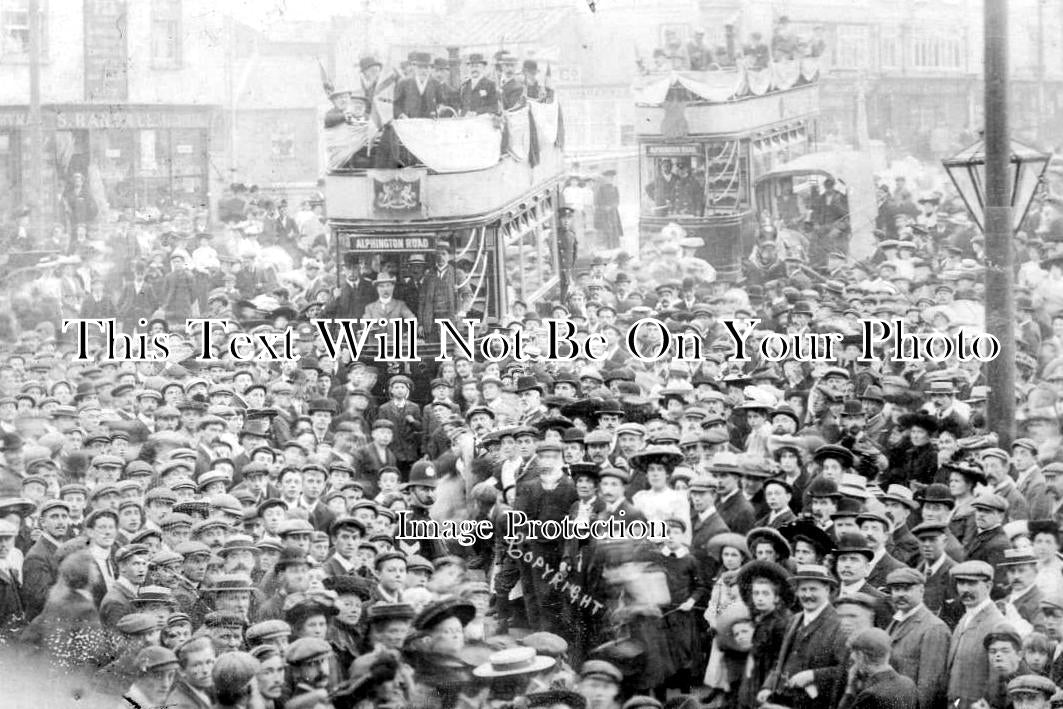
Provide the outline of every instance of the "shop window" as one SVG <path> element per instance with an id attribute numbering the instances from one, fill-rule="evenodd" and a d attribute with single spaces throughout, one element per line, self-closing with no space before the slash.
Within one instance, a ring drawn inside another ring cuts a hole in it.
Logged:
<path id="1" fill-rule="evenodd" d="M 28 61 L 29 55 L 30 24 L 29 19 L 29 0 L 0 0 L 0 58 Z M 40 12 L 41 43 L 40 52 L 42 58 L 47 56 L 47 45 L 46 0 L 40 0 Z"/>
<path id="2" fill-rule="evenodd" d="M 102 130 L 94 133 L 92 137 L 92 150 L 93 164 L 98 169 L 108 204 L 113 209 L 131 209 L 135 207 L 135 199 L 133 178 L 136 150 L 136 132 L 131 130 Z"/>
<path id="3" fill-rule="evenodd" d="M 152 0 L 151 31 L 152 65 L 158 68 L 169 68 L 180 67 L 182 60 L 182 7 L 181 0 Z"/>
<path id="4" fill-rule="evenodd" d="M 204 170 L 207 137 L 205 131 L 198 129 L 173 129 L 171 133 L 173 184 L 173 199 L 175 203 L 196 206 L 205 204 L 207 187 Z"/>

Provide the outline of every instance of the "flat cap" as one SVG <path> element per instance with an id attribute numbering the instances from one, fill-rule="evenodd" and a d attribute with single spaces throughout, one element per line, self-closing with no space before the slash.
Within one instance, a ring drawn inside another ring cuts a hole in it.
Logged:
<path id="1" fill-rule="evenodd" d="M 991 509 L 1001 512 L 1006 512 L 1009 506 L 1007 500 L 1000 496 L 994 493 L 984 493 L 975 497 L 974 501 L 970 504 L 975 508 Z"/>
<path id="2" fill-rule="evenodd" d="M 147 632 L 153 630 L 157 627 L 157 619 L 154 614 L 135 612 L 121 616 L 116 625 L 117 629 L 122 633 L 130 635 Z"/>
<path id="3" fill-rule="evenodd" d="M 181 555 L 166 549 L 161 549 L 153 555 L 149 561 L 150 566 L 155 567 L 165 567 L 174 564 L 182 563 L 183 559 Z"/>
<path id="4" fill-rule="evenodd" d="M 601 660 L 590 660 L 583 663 L 580 669 L 579 674 L 581 678 L 588 678 L 601 679 L 614 682 L 620 684 L 623 680 L 623 674 L 616 666 L 609 662 Z"/>
<path id="5" fill-rule="evenodd" d="M 212 670 L 213 685 L 216 690 L 223 693 L 235 695 L 245 688 L 256 676 L 260 668 L 260 663 L 251 654 L 237 651 L 224 653 L 217 658 Z"/>
<path id="6" fill-rule="evenodd" d="M 285 654 L 285 659 L 288 664 L 298 664 L 325 655 L 331 654 L 332 650 L 330 644 L 326 641 L 319 638 L 307 637 L 303 637 L 298 639 L 289 645 Z"/>
<path id="7" fill-rule="evenodd" d="M 950 575 L 954 579 L 979 580 L 992 581 L 994 577 L 994 571 L 992 566 L 984 561 L 974 560 L 969 560 L 956 565 L 949 570 Z"/>
<path id="8" fill-rule="evenodd" d="M 179 543 L 174 549 L 174 552 L 186 558 L 190 556 L 200 554 L 209 556 L 212 552 L 211 548 L 201 541 L 190 540 Z"/>
<path id="9" fill-rule="evenodd" d="M 120 563 L 137 555 L 151 555 L 151 550 L 146 544 L 130 544 L 120 548 L 115 554 L 115 562 Z"/>
<path id="10" fill-rule="evenodd" d="M 171 604 L 175 602 L 171 589 L 167 587 L 154 585 L 146 585 L 139 588 L 133 602 L 136 603 L 166 603 Z"/>
<path id="11" fill-rule="evenodd" d="M 249 645 L 255 645 L 272 638 L 281 637 L 288 638 L 292 632 L 291 626 L 283 620 L 275 619 L 257 622 L 246 629 L 245 637 Z"/>
<path id="12" fill-rule="evenodd" d="M 849 645 L 852 650 L 857 650 L 869 653 L 875 656 L 881 656 L 886 654 L 890 651 L 891 645 L 891 638 L 887 632 L 878 628 L 866 628 L 859 631 L 850 637 Z"/>
<path id="13" fill-rule="evenodd" d="M 926 579 L 924 574 L 916 569 L 908 567 L 903 567 L 894 570 L 887 575 L 886 580 L 886 586 L 896 585 L 901 586 L 922 585 L 926 583 Z"/>
<path id="14" fill-rule="evenodd" d="M 384 622 L 394 620 L 413 620 L 416 614 L 414 607 L 406 603 L 375 603 L 367 610 L 367 617 L 370 623 L 377 622 Z"/>
<path id="15" fill-rule="evenodd" d="M 947 531 L 948 525 L 944 523 L 924 522 L 911 529 L 911 533 L 918 538 L 924 535 L 934 535 L 943 534 Z"/>
<path id="16" fill-rule="evenodd" d="M 176 655 L 169 649 L 158 646 L 150 646 L 141 650 L 136 656 L 134 660 L 135 666 L 139 672 L 143 673 L 154 670 L 171 667 L 175 667 L 179 664 Z"/>
<path id="17" fill-rule="evenodd" d="M 575 709 L 586 709 L 586 699 L 575 691 L 563 689 L 550 689 L 552 690 L 531 693 L 526 696 L 528 709 L 536 709 L 542 707 L 551 708 L 559 705 Z"/>
<path id="18" fill-rule="evenodd" d="M 538 655 L 542 655 L 557 658 L 567 655 L 569 647 L 567 641 L 563 638 L 555 634 L 547 632 L 534 632 L 524 637 L 520 644 L 535 650 Z"/>
<path id="19" fill-rule="evenodd" d="M 1049 678 L 1036 674 L 1025 674 L 1012 679 L 1007 686 L 1007 690 L 1009 694 L 1018 693 L 1041 693 L 1047 698 L 1051 698 L 1057 690 L 1056 686 Z"/>
<path id="20" fill-rule="evenodd" d="M 833 604 L 837 607 L 848 604 L 858 605 L 875 612 L 879 606 L 879 601 L 871 595 L 861 592 L 858 592 L 838 597 Z"/>
<path id="21" fill-rule="evenodd" d="M 204 626 L 210 628 L 239 628 L 244 629 L 247 625 L 245 618 L 239 613 L 227 611 L 214 611 L 206 614 L 204 618 Z"/>
<path id="22" fill-rule="evenodd" d="M 1011 643 L 1017 650 L 1021 650 L 1023 644 L 1023 640 L 1017 629 L 1012 624 L 1005 622 L 1001 622 L 994 626 L 991 631 L 984 636 L 983 641 L 983 648 L 988 649 L 991 644 L 1002 640 Z"/>

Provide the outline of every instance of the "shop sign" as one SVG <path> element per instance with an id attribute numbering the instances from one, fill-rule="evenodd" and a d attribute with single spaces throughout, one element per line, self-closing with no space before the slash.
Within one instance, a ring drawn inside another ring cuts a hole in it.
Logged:
<path id="1" fill-rule="evenodd" d="M 56 129 L 155 129 L 178 128 L 209 128 L 210 114 L 206 113 L 151 111 L 139 111 L 125 107 L 115 109 L 83 110 L 56 107 Z"/>
<path id="2" fill-rule="evenodd" d="M 20 128 L 28 126 L 29 122 L 28 112 L 0 112 L 0 128 Z"/>

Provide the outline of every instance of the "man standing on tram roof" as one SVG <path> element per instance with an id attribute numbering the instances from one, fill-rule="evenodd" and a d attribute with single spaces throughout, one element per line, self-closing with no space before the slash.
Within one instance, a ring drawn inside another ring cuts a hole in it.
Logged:
<path id="1" fill-rule="evenodd" d="M 492 113 L 497 115 L 500 111 L 500 101 L 497 87 L 494 81 L 487 77 L 485 73 L 487 62 L 481 53 L 471 53 L 467 60 L 469 76 L 462 85 L 460 90 L 461 110 L 462 115 L 478 115 Z"/>
<path id="2" fill-rule="evenodd" d="M 460 109 L 460 97 L 458 89 L 452 87 L 450 79 L 451 74 L 449 61 L 444 57 L 437 57 L 433 60 L 432 67 L 432 76 L 439 84 L 441 88 L 441 93 L 440 108 L 444 107 L 449 107 L 457 114 Z M 450 114 L 444 113 L 442 117 L 445 117 Z"/>
<path id="3" fill-rule="evenodd" d="M 503 110 L 510 110 L 519 108 L 525 104 L 525 88 L 523 80 L 523 75 L 517 72 L 517 58 L 505 49 L 496 54 L 496 60 L 499 67 L 502 84 L 501 89 Z"/>
<path id="4" fill-rule="evenodd" d="M 430 54 L 423 52 L 411 52 L 408 59 L 413 69 L 413 75 L 398 82 L 394 95 L 394 111 L 397 118 L 435 118 L 438 108 L 443 102 L 443 88 L 430 74 Z"/>

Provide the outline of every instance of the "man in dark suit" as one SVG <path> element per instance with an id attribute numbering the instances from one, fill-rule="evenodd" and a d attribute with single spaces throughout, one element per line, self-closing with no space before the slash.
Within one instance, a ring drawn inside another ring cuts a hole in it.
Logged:
<path id="1" fill-rule="evenodd" d="M 358 569 L 355 558 L 361 540 L 365 538 L 367 534 L 366 526 L 360 520 L 353 517 L 339 517 L 331 525 L 329 531 L 333 546 L 333 552 L 322 566 L 327 577 L 343 576 L 356 574 Z"/>
<path id="2" fill-rule="evenodd" d="M 715 482 L 710 476 L 700 475 L 690 483 L 689 493 L 693 511 L 692 525 L 691 552 L 698 563 L 698 571 L 702 578 L 710 579 L 716 576 L 718 562 L 708 551 L 708 544 L 714 536 L 731 531 L 714 505 Z"/>
<path id="3" fill-rule="evenodd" d="M 116 302 L 116 312 L 126 330 L 131 331 L 138 326 L 139 318 L 150 319 L 151 315 L 158 307 L 158 294 L 154 285 L 146 279 L 147 265 L 143 260 L 139 260 L 134 263 L 132 272 L 126 279 L 122 287 Z"/>
<path id="4" fill-rule="evenodd" d="M 900 569 L 888 574 L 887 584 L 896 612 L 888 628 L 892 645 L 891 664 L 901 674 L 909 678 L 915 683 L 919 696 L 919 709 L 932 709 L 944 704 L 947 685 L 946 665 L 951 634 L 949 628 L 927 608 L 923 601 L 925 594 L 925 575 L 914 569 Z"/>
<path id="5" fill-rule="evenodd" d="M 451 261 L 450 247 L 441 243 L 436 250 L 435 268 L 428 270 L 422 287 L 418 327 L 423 329 L 427 338 L 433 340 L 439 339 L 439 328 L 435 323 L 435 319 L 455 320 L 465 317 L 470 292 L 467 284 L 459 288 L 456 276 Z"/>
<path id="6" fill-rule="evenodd" d="M 500 113 L 500 100 L 496 84 L 489 78 L 485 74 L 487 63 L 482 54 L 472 52 L 467 59 L 469 78 L 463 82 L 460 92 L 461 115 L 496 114 Z"/>
<path id="7" fill-rule="evenodd" d="M 866 709 L 920 709 L 919 696 L 913 680 L 898 673 L 891 665 L 891 641 L 889 635 L 881 629 L 873 628 L 858 631 L 849 640 L 852 661 L 851 682 L 839 706 Z"/>
<path id="8" fill-rule="evenodd" d="M 1041 589 L 1037 583 L 1038 571 L 1038 562 L 1031 550 L 1005 549 L 1005 559 L 1000 563 L 1004 566 L 1010 593 L 1004 600 L 1027 622 L 1033 626 L 1035 631 L 1046 632 L 1046 622 L 1041 607 L 1043 596 Z"/>
<path id="9" fill-rule="evenodd" d="M 988 657 L 984 644 L 985 637 L 1006 619 L 989 597 L 993 585 L 994 569 L 984 561 L 970 560 L 953 567 L 950 573 L 956 584 L 960 600 L 966 611 L 953 632 L 948 657 L 948 681 L 947 698 L 950 706 L 959 709 L 972 709 L 987 693 L 990 670 Z"/>
<path id="10" fill-rule="evenodd" d="M 578 498 L 574 481 L 564 470 L 563 451 L 560 443 L 544 441 L 538 444 L 536 452 L 540 464 L 539 475 L 517 485 L 514 510 L 525 515 L 529 523 L 554 521 L 560 523 Z M 524 550 L 531 553 L 535 561 L 521 564 L 526 609 L 529 619 L 541 631 L 564 634 L 561 624 L 564 607 L 564 600 L 557 587 L 550 584 L 550 579 L 535 571 L 544 565 L 558 570 L 563 557 L 563 550 L 556 540 L 528 540 L 522 545 Z"/>
<path id="11" fill-rule="evenodd" d="M 366 306 L 376 298 L 376 289 L 373 283 L 375 276 L 369 269 L 367 260 L 359 260 L 355 252 L 349 252 L 344 255 L 343 275 L 345 276 L 338 293 L 324 311 L 323 317 L 346 318 L 358 319 L 362 317 Z"/>
<path id="12" fill-rule="evenodd" d="M 394 112 L 396 118 L 434 118 L 444 99 L 442 87 L 430 74 L 430 54 L 422 52 L 412 52 L 409 56 L 409 61 L 413 68 L 413 76 L 398 81 L 394 94 Z"/>
<path id="13" fill-rule="evenodd" d="M 802 689 L 790 686 L 789 679 L 806 670 L 822 670 L 844 667 L 847 654 L 845 641 L 836 611 L 830 604 L 830 591 L 838 584 L 825 567 L 814 565 L 798 565 L 796 574 L 791 577 L 802 611 L 794 616 L 783 639 L 776 664 L 756 697 L 761 702 L 770 701 L 798 709 L 811 709 L 819 704 Z"/>
<path id="14" fill-rule="evenodd" d="M 497 57 L 497 62 L 501 70 L 501 78 L 503 82 L 501 87 L 502 103 L 503 110 L 509 110 L 521 107 L 525 104 L 526 100 L 525 88 L 522 75 L 517 72 L 517 58 L 507 51 L 503 50 Z"/>
<path id="15" fill-rule="evenodd" d="M 893 531 L 886 544 L 886 551 L 893 557 L 906 564 L 911 565 L 919 560 L 919 543 L 911 533 L 908 524 L 909 515 L 919 507 L 910 489 L 902 485 L 890 485 L 882 499 L 887 515 L 893 522 Z"/>
<path id="16" fill-rule="evenodd" d="M 755 515 L 752 505 L 745 497 L 740 488 L 740 481 L 743 471 L 734 455 L 718 454 L 714 460 L 711 469 L 717 480 L 717 511 L 730 530 L 740 534 L 746 534 L 754 527 Z"/>
<path id="17" fill-rule="evenodd" d="M 945 552 L 950 558 L 958 563 L 965 560 L 963 546 L 948 527 L 952 511 L 955 507 L 955 501 L 948 492 L 948 485 L 938 483 L 927 486 L 915 499 L 922 504 L 920 512 L 923 523 L 932 523 L 945 525 Z"/>
<path id="18" fill-rule="evenodd" d="M 886 551 L 886 544 L 890 537 L 891 523 L 888 518 L 877 512 L 863 512 L 856 517 L 861 532 L 867 540 L 873 553 L 870 569 L 867 578 L 867 582 L 876 589 L 884 587 L 889 572 L 907 566 L 896 559 Z"/>
<path id="19" fill-rule="evenodd" d="M 408 472 L 410 466 L 420 455 L 419 442 L 422 436 L 423 424 L 422 411 L 418 405 L 408 400 L 413 390 L 413 381 L 405 375 L 399 374 L 391 377 L 388 384 L 390 399 L 378 409 L 374 428 L 387 425 L 380 422 L 386 421 L 391 424 L 391 438 L 387 448 L 394 454 L 395 464 L 404 473 Z M 356 463 L 356 469 L 361 472 Z M 357 455 L 356 461 L 361 458 Z"/>
<path id="20" fill-rule="evenodd" d="M 836 549 L 836 569 L 840 582 L 837 598 L 843 598 L 859 594 L 865 594 L 875 600 L 875 624 L 879 627 L 888 627 L 892 614 L 892 607 L 885 593 L 870 584 L 866 580 L 874 553 L 860 534 L 842 534 Z"/>
<path id="21" fill-rule="evenodd" d="M 1010 541 L 1003 529 L 1002 524 L 1008 508 L 1008 502 L 998 495 L 990 493 L 977 496 L 972 504 L 975 512 L 976 534 L 964 547 L 966 560 L 984 561 L 996 570 L 994 582 L 998 587 L 1006 583 L 1005 567 L 1000 566 L 1004 559 L 1004 551 L 1011 547 Z"/>
<path id="22" fill-rule="evenodd" d="M 437 57 L 433 60 L 432 67 L 432 76 L 439 84 L 441 88 L 441 95 L 440 108 L 445 106 L 452 109 L 457 114 L 460 110 L 460 95 L 458 89 L 453 88 L 450 84 L 450 63 L 445 57 Z M 449 116 L 449 113 L 444 113 L 443 116 Z"/>
<path id="23" fill-rule="evenodd" d="M 118 577 L 103 598 L 99 607 L 101 622 L 105 628 L 115 628 L 122 617 L 133 610 L 138 588 L 143 584 L 147 575 L 150 550 L 145 544 L 132 544 L 123 547 L 116 552 L 115 561 L 118 566 Z"/>
<path id="24" fill-rule="evenodd" d="M 626 523 L 638 520 L 645 521 L 646 517 L 629 502 L 624 495 L 625 486 L 630 482 L 629 472 L 613 467 L 604 467 L 599 472 L 598 496 L 601 504 L 592 517 L 591 522 L 615 520 Z M 584 592 L 587 596 L 597 599 L 609 599 L 611 591 L 608 581 L 604 577 L 604 572 L 609 562 L 610 549 L 616 547 L 607 541 L 591 540 L 589 554 L 590 559 L 585 576 Z M 595 647 L 611 637 L 612 628 L 606 626 L 602 612 L 589 615 L 590 623 L 588 629 L 590 634 L 585 647 Z"/>
<path id="25" fill-rule="evenodd" d="M 327 508 L 322 500 L 328 475 L 326 468 L 318 463 L 309 463 L 301 467 L 301 493 L 297 500 L 298 506 L 307 512 L 309 521 L 316 531 L 326 532 L 335 518 L 334 514 Z"/>
<path id="26" fill-rule="evenodd" d="M 913 534 L 919 540 L 921 559 L 916 568 L 923 574 L 926 580 L 925 584 L 924 603 L 931 612 L 939 617 L 951 628 L 955 626 L 963 612 L 962 606 L 959 602 L 955 583 L 949 572 L 957 563 L 945 553 L 946 535 L 947 527 L 941 523 L 925 522 L 913 529 Z"/>
<path id="27" fill-rule="evenodd" d="M 43 608 L 48 592 L 58 578 L 57 549 L 62 540 L 66 537 L 69 525 L 69 504 L 62 500 L 50 500 L 42 503 L 38 516 L 38 525 L 41 531 L 41 535 L 27 553 L 23 561 L 22 570 L 23 582 L 22 587 L 23 603 L 27 621 L 33 620 Z"/>

